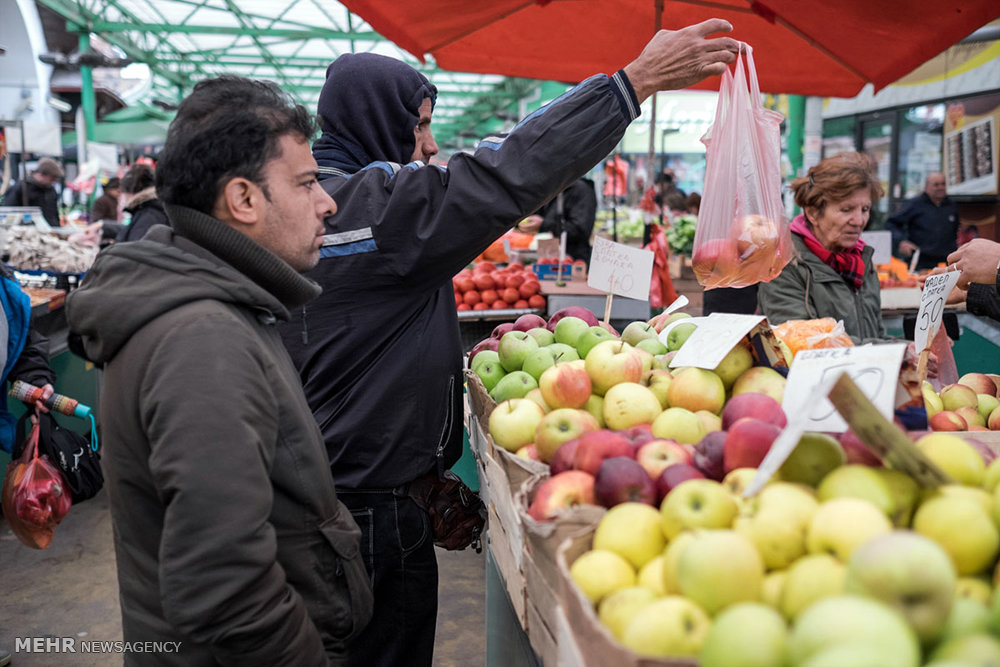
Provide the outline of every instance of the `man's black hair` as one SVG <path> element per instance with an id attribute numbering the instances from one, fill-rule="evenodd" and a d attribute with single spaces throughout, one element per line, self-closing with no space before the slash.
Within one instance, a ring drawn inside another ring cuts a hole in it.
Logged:
<path id="1" fill-rule="evenodd" d="M 199 82 L 189 96 L 183 100 L 171 125 L 156 170 L 156 185 L 158 196 L 164 203 L 180 205 L 211 214 L 220 189 L 232 178 L 243 177 L 261 186 L 265 196 L 269 196 L 263 177 L 264 165 L 280 156 L 278 145 L 281 136 L 294 133 L 308 142 L 315 132 L 314 120 L 302 105 L 297 104 L 274 83 L 227 75 Z"/>

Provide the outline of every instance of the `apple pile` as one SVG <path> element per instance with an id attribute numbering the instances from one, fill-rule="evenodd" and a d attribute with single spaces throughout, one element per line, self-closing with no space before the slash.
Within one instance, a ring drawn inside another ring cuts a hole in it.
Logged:
<path id="1" fill-rule="evenodd" d="M 544 308 L 546 304 L 545 297 L 539 294 L 540 284 L 535 274 L 519 263 L 512 263 L 502 268 L 489 261 L 483 261 L 474 265 L 473 269 L 463 269 L 452 280 L 454 289 L 456 306 L 459 311 L 471 310 Z"/>
<path id="2" fill-rule="evenodd" d="M 955 482 L 933 489 L 921 489 L 910 476 L 874 462 L 842 464 L 847 456 L 834 438 L 821 434 L 806 434 L 789 463 L 755 496 L 745 500 L 741 492 L 757 471 L 750 467 L 732 468 L 722 479 L 690 478 L 673 487 L 657 506 L 634 500 L 613 506 L 596 526 L 591 549 L 571 563 L 569 574 L 581 593 L 595 606 L 598 618 L 620 643 L 645 657 L 698 657 L 700 667 L 868 665 L 899 667 L 1000 664 L 1000 467 L 998 458 L 988 462 L 974 445 L 951 433 L 928 433 L 914 444 Z"/>
<path id="3" fill-rule="evenodd" d="M 924 381 L 921 386 L 929 427 L 936 431 L 971 431 L 1000 430 L 1000 375 L 977 373 L 968 373 L 959 378 L 957 383 L 947 385 L 937 393 L 929 382 Z"/>

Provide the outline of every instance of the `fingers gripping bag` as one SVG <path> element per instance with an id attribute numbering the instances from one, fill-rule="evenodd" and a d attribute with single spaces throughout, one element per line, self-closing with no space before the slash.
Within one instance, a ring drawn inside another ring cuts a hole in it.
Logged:
<path id="1" fill-rule="evenodd" d="M 741 57 L 736 58 L 735 74 L 728 69 L 723 75 L 714 123 L 702 138 L 706 148 L 706 177 L 694 242 L 692 261 L 694 273 L 700 284 L 707 289 L 722 287 L 742 287 L 771 280 L 778 275 L 794 253 L 781 195 L 780 127 L 782 114 L 763 107 L 750 46 L 741 43 L 741 55 L 746 55 L 746 68 Z"/>

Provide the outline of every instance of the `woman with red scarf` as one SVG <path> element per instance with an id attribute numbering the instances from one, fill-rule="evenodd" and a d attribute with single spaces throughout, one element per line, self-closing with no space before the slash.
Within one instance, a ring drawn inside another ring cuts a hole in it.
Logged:
<path id="1" fill-rule="evenodd" d="M 791 182 L 796 204 L 804 211 L 791 224 L 792 240 L 800 256 L 788 264 L 779 276 L 770 282 L 759 284 L 758 299 L 760 310 L 772 325 L 792 319 L 810 319 L 828 317 L 843 321 L 846 331 L 856 343 L 886 338 L 881 312 L 879 280 L 872 259 L 873 250 L 860 239 L 874 205 L 884 192 L 867 156 L 856 152 L 846 152 L 827 158 L 810 169 L 807 176 Z"/>

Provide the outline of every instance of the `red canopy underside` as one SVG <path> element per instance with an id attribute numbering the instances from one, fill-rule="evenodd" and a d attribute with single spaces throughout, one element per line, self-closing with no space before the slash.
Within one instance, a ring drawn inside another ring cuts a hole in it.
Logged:
<path id="1" fill-rule="evenodd" d="M 725 18 L 735 26 L 731 36 L 752 45 L 761 87 L 764 92 L 843 97 L 852 97 L 869 81 L 878 89 L 891 83 L 1000 15 L 998 0 L 962 0 L 954 4 L 928 0 L 852 0 L 821 3 L 809 0 L 768 0 L 765 4 L 734 0 L 690 2 L 665 0 L 661 27 L 674 30 L 712 18 Z M 368 22 L 376 31 L 421 59 L 429 52 L 442 69 L 571 82 L 577 82 L 593 74 L 613 72 L 635 58 L 652 35 L 655 22 L 654 0 L 553 0 L 545 5 L 526 0 L 471 2 L 467 0 L 420 0 L 412 3 L 395 0 L 344 0 L 345 5 Z M 719 80 L 714 76 L 694 88 L 718 90 Z"/>

